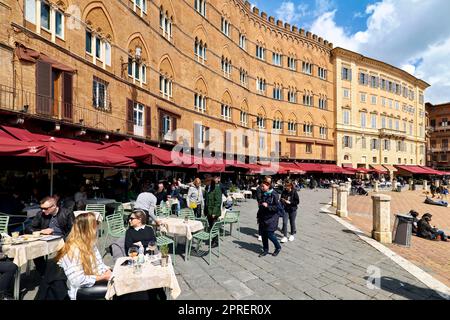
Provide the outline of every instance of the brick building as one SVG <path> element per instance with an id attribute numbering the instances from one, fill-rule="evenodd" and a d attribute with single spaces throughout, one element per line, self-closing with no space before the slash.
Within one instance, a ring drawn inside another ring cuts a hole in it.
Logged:
<path id="1" fill-rule="evenodd" d="M 427 165 L 436 169 L 446 171 L 450 171 L 450 151 L 449 147 L 450 133 L 450 103 L 446 103 L 434 105 L 430 103 L 426 103 L 426 109 L 428 116 L 428 125 L 429 139 L 428 137 L 429 144 L 427 150 L 428 161 Z"/>
<path id="2" fill-rule="evenodd" d="M 332 44 L 311 33 L 269 17 L 246 1 L 190 0 L 135 0 L 99 1 L 77 0 L 0 0 L 0 106 L 3 124 L 13 124 L 55 135 L 78 136 L 101 140 L 132 137 L 167 146 L 174 143 L 188 142 L 190 146 L 204 148 L 217 142 L 212 138 L 215 128 L 221 141 L 215 151 L 225 150 L 231 154 L 270 156 L 317 162 L 334 162 L 336 158 L 334 147 L 334 70 L 331 59 Z"/>

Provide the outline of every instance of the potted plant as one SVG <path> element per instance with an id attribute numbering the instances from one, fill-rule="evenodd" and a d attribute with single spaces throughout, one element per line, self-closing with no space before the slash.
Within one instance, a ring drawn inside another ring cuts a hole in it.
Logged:
<path id="1" fill-rule="evenodd" d="M 168 265 L 169 249 L 168 245 L 164 245 L 160 247 L 161 257 L 161 265 L 162 267 L 166 267 Z"/>

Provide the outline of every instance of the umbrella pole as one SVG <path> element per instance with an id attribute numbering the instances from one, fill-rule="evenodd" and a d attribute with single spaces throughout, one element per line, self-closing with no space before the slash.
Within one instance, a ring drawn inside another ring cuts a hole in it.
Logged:
<path id="1" fill-rule="evenodd" d="M 53 162 L 51 162 L 50 165 L 50 196 L 53 196 L 53 175 L 54 171 Z"/>

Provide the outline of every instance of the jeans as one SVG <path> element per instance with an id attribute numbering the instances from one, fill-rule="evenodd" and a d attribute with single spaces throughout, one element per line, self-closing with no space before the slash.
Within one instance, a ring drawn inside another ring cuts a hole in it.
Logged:
<path id="1" fill-rule="evenodd" d="M 261 233 L 262 239 L 264 252 L 268 252 L 269 251 L 269 247 L 268 240 L 270 239 L 271 241 L 274 245 L 276 250 L 280 250 L 281 248 L 281 246 L 276 237 L 274 233 L 274 232 L 262 230 L 262 235 Z"/>
<path id="2" fill-rule="evenodd" d="M 289 212 L 287 211 L 285 211 L 285 215 L 283 217 L 283 229 L 282 227 L 283 234 L 286 238 L 288 233 L 287 231 L 288 229 L 287 224 L 288 226 L 288 219 L 290 223 L 291 236 L 292 235 L 296 234 L 296 227 L 295 223 L 297 212 L 297 210 L 293 210 Z"/>
<path id="3" fill-rule="evenodd" d="M 8 290 L 11 286 L 12 285 L 15 274 L 18 268 L 12 261 L 5 260 L 7 261 L 0 261 L 0 294 L 3 294 L 8 291 Z"/>
<path id="4" fill-rule="evenodd" d="M 435 240 L 439 234 L 440 238 L 441 236 L 441 240 L 447 239 L 447 235 L 442 230 L 438 230 L 437 232 L 431 235 L 431 240 Z"/>

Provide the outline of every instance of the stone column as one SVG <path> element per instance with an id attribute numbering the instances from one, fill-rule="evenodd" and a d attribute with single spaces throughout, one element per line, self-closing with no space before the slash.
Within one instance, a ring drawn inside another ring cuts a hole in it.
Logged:
<path id="1" fill-rule="evenodd" d="M 338 188 L 337 199 L 337 209 L 336 213 L 339 217 L 343 218 L 348 216 L 347 205 L 348 194 L 348 190 L 346 186 L 341 186 Z"/>
<path id="2" fill-rule="evenodd" d="M 424 191 L 428 191 L 428 181 L 427 180 L 423 180 L 423 189 Z"/>
<path id="3" fill-rule="evenodd" d="M 348 182 L 347 180 L 346 185 L 346 187 L 349 194 L 351 190 L 351 182 Z"/>
<path id="4" fill-rule="evenodd" d="M 338 189 L 340 187 L 336 184 L 334 184 L 331 186 L 332 190 L 332 207 L 337 207 L 337 199 Z"/>
<path id="5" fill-rule="evenodd" d="M 409 189 L 410 191 L 413 190 L 413 182 L 414 184 L 413 179 L 409 179 Z"/>
<path id="6" fill-rule="evenodd" d="M 374 192 L 377 193 L 379 192 L 379 181 L 377 180 L 375 180 L 374 185 Z"/>
<path id="7" fill-rule="evenodd" d="M 390 210 L 390 205 L 391 197 L 387 195 L 381 194 L 376 194 L 372 196 L 373 206 L 373 224 L 372 237 L 376 240 L 382 243 L 392 243 L 392 236 Z"/>

